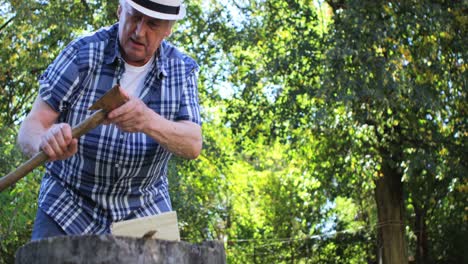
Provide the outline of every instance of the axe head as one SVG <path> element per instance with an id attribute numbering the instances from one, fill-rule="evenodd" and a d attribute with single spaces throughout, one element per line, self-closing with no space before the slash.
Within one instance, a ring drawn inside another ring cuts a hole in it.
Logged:
<path id="1" fill-rule="evenodd" d="M 107 112 L 109 112 L 116 108 L 117 108 L 122 105 L 129 100 L 128 94 L 121 88 L 119 84 L 116 84 L 113 88 L 108 91 L 91 106 L 88 110 L 98 110 L 102 109 Z"/>

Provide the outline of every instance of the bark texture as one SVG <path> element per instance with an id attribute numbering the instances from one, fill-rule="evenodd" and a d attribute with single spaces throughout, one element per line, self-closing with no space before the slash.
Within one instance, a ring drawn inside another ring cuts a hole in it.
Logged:
<path id="1" fill-rule="evenodd" d="M 396 170 L 391 168 L 386 162 L 383 162 L 382 167 L 382 171 L 383 176 L 376 180 L 376 185 L 375 196 L 378 212 L 378 244 L 379 250 L 378 255 L 379 259 L 379 263 L 386 264 L 404 264 L 408 262 L 404 233 L 403 216 L 403 190 L 402 177 Z"/>
<path id="2" fill-rule="evenodd" d="M 52 238 L 31 242 L 23 246 L 17 251 L 15 263 L 19 264 L 26 263 L 46 263 L 50 264 L 59 263 L 67 263 L 71 264 L 86 263 L 92 264 L 97 263 L 110 263 L 114 264 L 123 263 L 138 263 L 197 264 L 221 264 L 226 263 L 226 257 L 224 247 L 222 243 L 217 241 L 210 241 L 196 245 L 185 242 L 179 242 L 149 239 L 122 237 L 117 237 L 110 235 L 88 235 L 84 236 L 65 236 Z"/>

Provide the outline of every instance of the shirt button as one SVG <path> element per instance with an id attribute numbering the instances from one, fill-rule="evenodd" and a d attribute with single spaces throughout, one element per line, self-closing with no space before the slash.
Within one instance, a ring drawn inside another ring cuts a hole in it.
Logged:
<path id="1" fill-rule="evenodd" d="M 119 164 L 115 164 L 115 167 L 118 168 L 119 168 L 120 165 Z"/>
<path id="2" fill-rule="evenodd" d="M 122 135 L 124 134 L 120 135 L 120 139 L 124 139 L 124 135 Z"/>

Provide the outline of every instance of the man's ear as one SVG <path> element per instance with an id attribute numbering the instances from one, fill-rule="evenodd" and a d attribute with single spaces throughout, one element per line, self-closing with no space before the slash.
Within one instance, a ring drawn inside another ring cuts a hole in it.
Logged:
<path id="1" fill-rule="evenodd" d="M 172 34 L 172 30 L 175 23 L 175 21 L 169 21 L 168 29 L 167 30 L 165 36 L 166 38 L 170 36 Z"/>
<path id="2" fill-rule="evenodd" d="M 167 30 L 166 34 L 165 38 L 166 36 L 166 38 L 170 36 L 172 33 L 172 27 L 171 27 Z"/>

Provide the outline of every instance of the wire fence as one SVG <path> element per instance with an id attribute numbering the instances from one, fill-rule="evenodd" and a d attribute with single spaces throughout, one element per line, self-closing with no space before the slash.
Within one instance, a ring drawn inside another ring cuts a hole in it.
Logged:
<path id="1" fill-rule="evenodd" d="M 228 263 L 329 263 L 376 263 L 376 249 L 374 232 L 360 228 L 356 230 L 346 230 L 335 232 L 331 232 L 319 235 L 315 235 L 299 238 L 283 238 L 261 239 L 228 239 L 226 242 L 226 251 L 228 258 Z"/>

